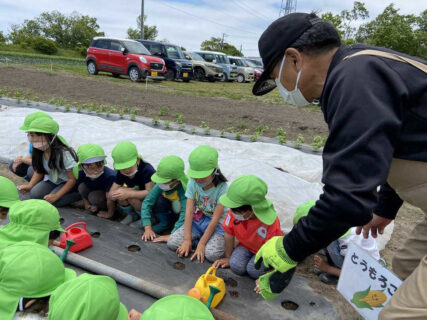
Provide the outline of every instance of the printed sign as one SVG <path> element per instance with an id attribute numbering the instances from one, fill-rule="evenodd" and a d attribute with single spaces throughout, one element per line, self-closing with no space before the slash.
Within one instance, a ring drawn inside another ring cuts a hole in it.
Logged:
<path id="1" fill-rule="evenodd" d="M 367 320 L 377 320 L 380 312 L 396 291 L 402 281 L 390 271 L 384 267 L 376 260 L 363 250 L 356 245 L 351 243 L 345 258 L 338 284 L 337 289 L 356 310 L 361 315 Z"/>

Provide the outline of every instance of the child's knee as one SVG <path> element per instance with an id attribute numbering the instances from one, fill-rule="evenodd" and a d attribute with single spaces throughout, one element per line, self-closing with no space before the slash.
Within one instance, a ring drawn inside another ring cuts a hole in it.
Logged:
<path id="1" fill-rule="evenodd" d="M 232 272 L 238 275 L 244 275 L 246 272 L 246 265 L 237 259 L 230 258 L 230 268 Z"/>
<path id="2" fill-rule="evenodd" d="M 205 253 L 205 257 L 208 261 L 213 262 L 214 262 L 219 259 L 223 257 L 224 253 L 224 250 L 217 250 L 219 249 L 214 250 L 210 249 L 207 247 L 206 246 Z"/>
<path id="3" fill-rule="evenodd" d="M 180 245 L 181 242 L 178 240 L 180 240 L 179 237 L 175 236 L 177 235 L 172 233 L 167 242 L 167 245 L 169 249 L 174 251 L 177 250 Z"/>
<path id="4" fill-rule="evenodd" d="M 261 276 L 266 273 L 264 267 L 262 266 L 261 265 L 260 269 L 256 269 L 254 264 L 251 259 L 251 261 L 247 264 L 246 269 L 246 271 L 251 278 L 253 279 L 257 279 Z"/>

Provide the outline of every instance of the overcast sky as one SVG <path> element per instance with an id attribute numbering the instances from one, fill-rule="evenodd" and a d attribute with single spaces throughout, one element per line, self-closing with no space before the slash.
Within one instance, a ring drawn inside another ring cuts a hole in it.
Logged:
<path id="1" fill-rule="evenodd" d="M 264 29 L 278 17 L 281 0 L 145 0 L 145 12 L 148 17 L 146 24 L 157 26 L 159 31 L 158 39 L 167 39 L 173 43 L 181 45 L 190 50 L 200 49 L 201 42 L 213 36 L 219 37 L 225 32 L 227 41 L 239 48 L 241 44 L 244 54 L 248 56 L 258 56 L 257 41 Z M 126 37 L 127 27 L 136 27 L 136 19 L 140 12 L 141 0 L 112 1 L 98 0 L 36 0 L 0 0 L 0 30 L 7 34 L 11 24 L 20 24 L 26 19 L 31 19 L 43 12 L 57 10 L 67 15 L 74 11 L 97 18 L 100 28 L 107 36 Z M 381 13 L 386 6 L 393 2 L 402 14 L 418 14 L 427 7 L 422 5 L 422 0 L 368 0 L 365 4 L 372 18 Z M 353 5 L 353 0 L 298 0 L 297 11 L 304 12 L 316 11 L 323 12 L 330 11 L 337 13 L 344 9 L 350 10 Z"/>

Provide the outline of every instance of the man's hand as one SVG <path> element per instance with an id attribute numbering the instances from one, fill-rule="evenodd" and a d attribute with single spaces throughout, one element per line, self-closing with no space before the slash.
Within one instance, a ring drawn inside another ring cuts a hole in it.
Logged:
<path id="1" fill-rule="evenodd" d="M 378 233 L 382 235 L 386 226 L 390 224 L 393 220 L 381 217 L 373 213 L 373 217 L 371 221 L 367 224 L 362 227 L 362 226 L 357 227 L 356 232 L 356 234 L 360 235 L 363 229 L 363 236 L 366 240 L 369 236 L 369 231 L 370 231 L 373 238 L 377 238 Z"/>

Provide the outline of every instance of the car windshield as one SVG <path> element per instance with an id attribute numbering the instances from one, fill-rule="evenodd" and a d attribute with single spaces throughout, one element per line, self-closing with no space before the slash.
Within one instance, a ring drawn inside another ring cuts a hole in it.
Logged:
<path id="1" fill-rule="evenodd" d="M 260 67 L 251 61 L 252 60 L 245 59 L 246 62 L 248 66 L 253 67 Z"/>
<path id="2" fill-rule="evenodd" d="M 180 47 L 176 46 L 166 45 L 165 46 L 167 53 L 168 57 L 172 59 L 185 59 L 184 55 Z"/>
<path id="3" fill-rule="evenodd" d="M 129 53 L 137 54 L 150 55 L 152 54 L 139 42 L 128 41 L 123 41 Z"/>
<path id="4" fill-rule="evenodd" d="M 188 53 L 193 60 L 200 61 L 204 62 L 205 60 L 198 54 L 194 52 L 190 52 Z"/>
<path id="5" fill-rule="evenodd" d="M 229 61 L 227 56 L 225 55 L 215 54 L 215 58 L 217 63 L 230 64 L 230 61 Z"/>
<path id="6" fill-rule="evenodd" d="M 234 62 L 236 66 L 246 67 L 246 66 L 243 61 L 244 60 L 238 59 L 233 59 L 232 57 L 231 61 L 233 64 Z"/>
<path id="7" fill-rule="evenodd" d="M 260 67 L 262 68 L 263 66 L 262 62 L 258 60 L 254 59 L 246 59 L 247 61 L 254 64 L 255 66 Z"/>

